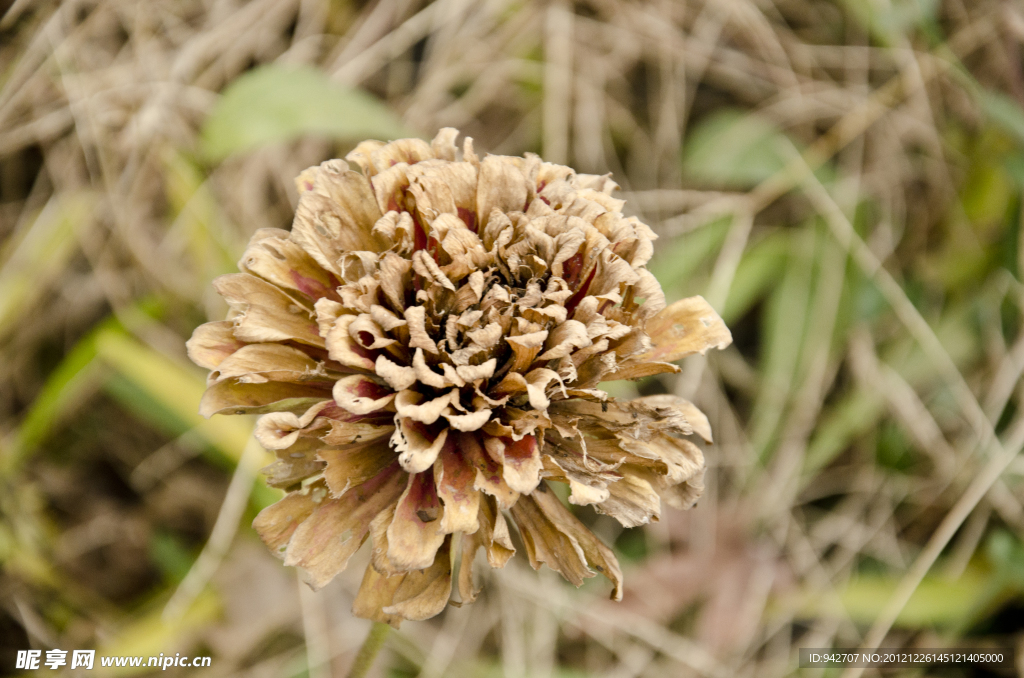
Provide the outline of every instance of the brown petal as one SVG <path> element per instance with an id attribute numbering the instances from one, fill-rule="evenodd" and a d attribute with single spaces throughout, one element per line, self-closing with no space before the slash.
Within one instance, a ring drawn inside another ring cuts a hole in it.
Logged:
<path id="1" fill-rule="evenodd" d="M 211 374 L 209 378 L 212 383 L 235 377 L 242 383 L 263 383 L 269 381 L 279 381 L 300 383 L 316 381 L 328 385 L 329 381 L 320 364 L 303 351 L 292 347 L 279 344 L 250 344 L 244 346 L 223 360 Z"/>
<path id="2" fill-rule="evenodd" d="M 548 336 L 548 330 L 542 330 L 522 335 L 507 337 L 506 340 L 514 352 L 514 359 L 510 368 L 512 372 L 524 372 L 533 364 L 534 360 L 543 347 L 544 343 Z"/>
<path id="3" fill-rule="evenodd" d="M 372 379 L 363 375 L 351 375 L 338 380 L 333 386 L 333 397 L 338 406 L 354 414 L 368 414 L 381 411 L 388 407 L 395 398 L 395 393 L 389 390 Z"/>
<path id="4" fill-rule="evenodd" d="M 463 532 L 469 534 L 476 532 L 479 527 L 478 515 L 480 511 L 481 493 L 474 488 L 476 470 L 465 460 L 456 447 L 453 435 L 451 440 L 447 442 L 434 464 L 434 474 L 438 495 L 444 505 L 444 512 L 439 528 L 442 533 Z"/>
<path id="5" fill-rule="evenodd" d="M 294 340 L 308 345 L 324 347 L 324 340 L 319 336 L 319 331 L 308 310 L 302 307 L 282 290 L 259 278 L 248 274 L 241 273 L 221 276 L 214 281 L 215 289 L 240 313 L 234 320 L 234 334 L 237 339 L 247 342 L 254 343 Z"/>
<path id="6" fill-rule="evenodd" d="M 393 520 L 387 531 L 388 557 L 397 570 L 404 571 L 423 569 L 431 565 L 445 537 L 440 531 L 438 520 L 442 518 L 443 508 L 437 494 L 432 469 L 425 472 L 409 475 L 406 487 L 398 502 Z"/>
<path id="7" fill-rule="evenodd" d="M 696 353 L 704 354 L 711 348 L 721 349 L 729 345 L 732 340 L 731 333 L 715 310 L 702 297 L 696 296 L 674 302 L 648 321 L 646 329 L 653 344 L 653 348 L 641 356 L 642 360 L 651 361 L 671 362 Z"/>
<path id="8" fill-rule="evenodd" d="M 408 573 L 395 592 L 392 605 L 383 608 L 383 613 L 398 615 L 405 619 L 416 621 L 430 618 L 437 615 L 445 608 L 450 596 L 452 584 L 452 568 L 450 548 L 451 537 L 446 537 L 430 567 L 421 571 Z"/>
<path id="9" fill-rule="evenodd" d="M 713 442 L 711 428 L 706 415 L 691 402 L 670 394 L 661 394 L 634 399 L 635 401 L 656 407 L 665 407 L 674 409 L 680 412 L 691 427 L 693 432 L 698 434 L 708 443 Z"/>
<path id="10" fill-rule="evenodd" d="M 608 485 L 610 498 L 594 507 L 598 512 L 614 517 L 625 527 L 638 527 L 658 518 L 660 514 L 660 498 L 648 480 L 644 478 L 642 470 L 623 466 L 619 470 L 624 476 L 619 480 Z"/>
<path id="11" fill-rule="evenodd" d="M 356 616 L 390 624 L 397 628 L 403 620 L 423 620 L 438 615 L 447 604 L 451 589 L 451 569 L 450 538 L 446 538 L 431 566 L 424 570 L 385 576 L 371 567 L 367 568 L 362 582 L 353 604 L 353 612 Z"/>
<path id="12" fill-rule="evenodd" d="M 307 411 L 309 407 L 328 398 L 329 394 L 322 388 L 309 385 L 278 382 L 271 382 L 259 384 L 245 384 L 233 379 L 229 379 L 212 385 L 206 390 L 200 402 L 200 414 L 207 418 L 219 413 L 244 414 L 261 414 L 269 412 L 289 411 L 297 413 Z"/>
<path id="13" fill-rule="evenodd" d="M 660 362 L 638 362 L 626 365 L 619 365 L 615 371 L 607 374 L 601 378 L 605 381 L 612 381 L 629 379 L 634 380 L 664 373 L 678 373 L 680 368 L 672 363 Z"/>
<path id="14" fill-rule="evenodd" d="M 296 530 L 288 545 L 285 556 L 285 565 L 302 567 L 307 574 L 310 585 L 317 590 L 325 585 L 347 566 L 348 561 L 366 538 L 372 518 L 399 497 L 406 476 L 395 463 L 369 481 L 347 492 L 339 498 L 325 499 Z"/>
<path id="15" fill-rule="evenodd" d="M 383 470 L 394 463 L 395 455 L 386 441 L 372 441 L 362 446 L 351 449 L 341 449 L 321 448 L 316 455 L 327 464 L 323 472 L 325 481 L 334 497 L 340 497 L 353 488 L 362 484 L 377 476 Z"/>
<path id="16" fill-rule="evenodd" d="M 391 434 L 394 428 L 393 424 L 372 423 L 377 418 L 372 418 L 371 421 L 341 421 L 333 419 L 328 420 L 330 430 L 322 436 L 323 442 L 329 445 L 340 446 L 345 446 L 357 443 L 366 443 Z"/>
<path id="17" fill-rule="evenodd" d="M 274 504 L 263 509 L 253 521 L 253 527 L 274 555 L 283 558 L 284 551 L 293 534 L 299 525 L 310 516 L 318 505 L 313 495 L 315 488 L 306 493 L 298 492 L 290 493 Z"/>
<path id="18" fill-rule="evenodd" d="M 479 529 L 472 534 L 463 534 L 461 561 L 458 584 L 459 592 L 462 603 L 472 603 L 477 597 L 479 590 L 473 586 L 472 567 L 477 551 L 483 547 L 490 567 L 497 569 L 503 568 L 515 552 L 504 517 L 498 509 L 492 497 L 483 497 L 479 509 Z"/>
<path id="19" fill-rule="evenodd" d="M 234 323 L 230 321 L 218 321 L 204 324 L 197 327 L 186 345 L 189 358 L 199 366 L 212 370 L 216 369 L 225 358 L 246 345 L 234 336 Z"/>
<path id="20" fill-rule="evenodd" d="M 503 471 L 502 466 L 488 455 L 479 441 L 476 433 L 457 433 L 456 438 L 456 447 L 462 454 L 467 462 L 476 468 L 476 475 L 474 488 L 496 498 L 501 508 L 506 509 L 512 506 L 519 497 L 519 493 L 511 489 L 503 477 Z"/>
<path id="21" fill-rule="evenodd" d="M 582 585 L 583 578 L 595 576 L 588 566 L 592 566 L 612 581 L 614 585 L 612 600 L 622 600 L 622 575 L 617 561 L 611 550 L 606 546 L 561 504 L 557 497 L 543 483 L 534 494 L 522 498 L 512 509 L 512 514 L 520 528 L 531 564 L 537 570 L 542 562 L 562 574 L 565 578 L 577 586 Z"/>

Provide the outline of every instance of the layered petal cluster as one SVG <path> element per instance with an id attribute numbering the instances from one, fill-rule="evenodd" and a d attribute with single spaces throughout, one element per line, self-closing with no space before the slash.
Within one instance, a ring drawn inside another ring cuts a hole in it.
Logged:
<path id="1" fill-rule="evenodd" d="M 390 623 L 436 616 L 450 599 L 454 559 L 462 559 L 457 585 L 463 603 L 476 598 L 471 565 L 481 549 L 491 567 L 502 567 L 513 554 L 516 531 L 535 569 L 543 562 L 577 585 L 598 571 L 614 582 L 613 599 L 622 597 L 621 572 L 614 556 L 548 488 L 549 481 L 568 484 L 570 503 L 593 506 L 631 528 L 658 518 L 662 500 L 681 509 L 691 507 L 703 489 L 704 459 L 689 435 L 712 440 L 707 418 L 691 403 L 667 394 L 619 403 L 599 388 L 601 382 L 679 371 L 672 361 L 730 343 L 731 336 L 719 317 L 699 296 L 667 306 L 658 282 L 646 268 L 656 235 L 613 198 L 614 181 L 528 157 L 476 156 L 470 138 L 458 150 L 455 130 L 444 128 L 430 144 L 417 139 L 362 143 L 346 158 L 308 169 L 297 178 L 300 200 L 291 231 L 258 230 L 234 273 L 217 279 L 215 288 L 232 306 L 230 319 L 199 326 L 188 345 L 193 361 L 211 370 L 201 413 L 261 413 L 255 435 L 279 460 L 265 470 L 271 483 L 288 494 L 260 514 L 253 526 L 287 565 L 302 567 L 314 589 L 329 583 L 368 538 L 373 552 L 353 609 L 357 615 Z"/>

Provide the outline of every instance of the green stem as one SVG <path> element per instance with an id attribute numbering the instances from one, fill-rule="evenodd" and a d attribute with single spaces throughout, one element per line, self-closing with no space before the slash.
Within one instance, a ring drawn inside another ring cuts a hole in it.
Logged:
<path id="1" fill-rule="evenodd" d="M 348 678 L 363 678 L 368 672 L 380 650 L 383 646 L 391 629 L 390 625 L 379 622 L 374 622 L 367 637 L 360 648 L 353 664 L 348 674 Z"/>

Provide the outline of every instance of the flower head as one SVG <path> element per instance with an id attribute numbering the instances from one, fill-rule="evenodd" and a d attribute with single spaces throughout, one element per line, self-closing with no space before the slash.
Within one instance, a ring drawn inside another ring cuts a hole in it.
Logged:
<path id="1" fill-rule="evenodd" d="M 282 500 L 261 512 L 253 526 L 287 565 L 302 567 L 314 589 L 330 581 L 369 537 L 373 554 L 354 604 L 356 615 L 392 623 L 435 616 L 450 599 L 453 559 L 462 558 L 457 587 L 464 603 L 476 598 L 471 564 L 480 549 L 492 567 L 502 567 L 514 552 L 509 521 L 518 531 L 534 569 L 544 562 L 576 585 L 599 571 L 613 582 L 615 600 L 622 594 L 621 572 L 614 556 L 549 490 L 547 482 L 567 483 L 571 504 L 591 505 L 630 528 L 658 518 L 662 500 L 681 509 L 691 507 L 703 489 L 704 457 L 688 435 L 712 439 L 707 419 L 694 405 L 668 394 L 618 402 L 599 388 L 601 382 L 679 371 L 672 361 L 730 343 L 730 331 L 699 296 L 666 307 L 657 279 L 646 269 L 656 236 L 644 223 L 622 214 L 623 202 L 610 195 L 617 186 L 606 176 L 583 175 L 536 157 L 476 156 L 470 138 L 457 150 L 455 129 L 443 129 L 433 141 L 362 142 L 344 161 L 334 160 L 304 171 L 297 179 L 300 198 L 292 230 L 258 230 L 238 265 L 241 271 L 214 282 L 233 310 L 229 320 L 199 326 L 188 345 L 192 360 L 211 371 L 201 413 L 259 413 L 256 438 L 279 457 L 266 471 L 270 484 L 288 491 Z"/>

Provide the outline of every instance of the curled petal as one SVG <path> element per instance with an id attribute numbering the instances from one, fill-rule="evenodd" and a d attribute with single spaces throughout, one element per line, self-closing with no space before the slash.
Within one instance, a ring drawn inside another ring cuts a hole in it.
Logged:
<path id="1" fill-rule="evenodd" d="M 333 390 L 333 397 L 338 406 L 354 414 L 368 414 L 381 411 L 388 407 L 395 399 L 395 393 L 382 386 L 372 379 L 362 375 L 352 375 L 338 380 L 335 384 Z"/>
<path id="2" fill-rule="evenodd" d="M 216 369 L 226 358 L 246 345 L 233 335 L 234 323 L 230 321 L 220 321 L 203 324 L 197 327 L 186 345 L 189 358 L 199 366 L 212 370 Z"/>
<path id="3" fill-rule="evenodd" d="M 329 401 L 323 401 L 308 409 L 303 415 L 299 416 L 291 412 L 279 412 L 264 414 L 257 422 L 254 435 L 263 447 L 271 450 L 284 449 L 295 443 L 303 429 L 307 427 L 324 408 L 329 405 Z"/>
<path id="4" fill-rule="evenodd" d="M 414 385 L 417 381 L 416 372 L 413 367 L 401 366 L 385 357 L 381 355 L 377 357 L 375 364 L 375 373 L 380 377 L 396 392 L 405 390 Z"/>
<path id="5" fill-rule="evenodd" d="M 374 358 L 371 352 L 359 344 L 353 339 L 349 330 L 350 326 L 357 320 L 358 316 L 352 315 L 341 315 L 326 335 L 325 339 L 330 358 L 345 366 L 372 371 L 375 365 Z"/>
<path id="6" fill-rule="evenodd" d="M 399 392 L 395 400 L 395 406 L 400 417 L 407 418 L 426 424 L 432 424 L 437 420 L 452 401 L 453 397 L 457 399 L 458 393 L 456 390 L 420 404 L 424 396 L 415 391 L 405 390 Z"/>
<path id="7" fill-rule="evenodd" d="M 424 424 L 412 419 L 404 418 L 399 415 L 391 442 L 392 447 L 399 453 L 399 460 L 403 468 L 410 473 L 419 473 L 429 468 L 433 464 L 444 444 L 449 432 L 447 428 L 443 429 L 438 434 L 432 434 L 429 428 Z"/>

